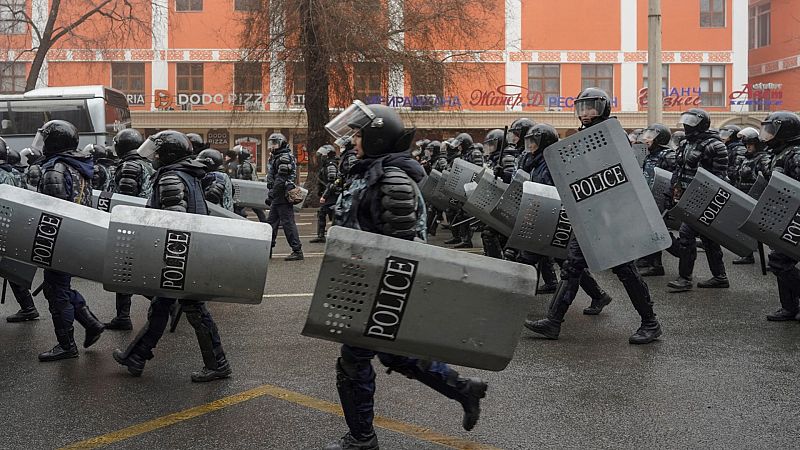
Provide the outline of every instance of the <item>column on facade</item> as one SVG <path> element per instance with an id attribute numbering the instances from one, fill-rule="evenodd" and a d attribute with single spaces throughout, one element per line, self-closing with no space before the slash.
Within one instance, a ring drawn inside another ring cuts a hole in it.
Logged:
<path id="1" fill-rule="evenodd" d="M 405 85 L 404 68 L 402 64 L 392 64 L 389 74 L 388 83 L 388 97 L 403 97 Z M 388 5 L 388 11 L 391 30 L 402 29 L 404 20 L 404 0 L 389 0 Z M 391 51 L 402 52 L 405 47 L 405 35 L 403 31 L 399 33 L 391 33 L 391 37 L 388 44 Z"/>
<path id="2" fill-rule="evenodd" d="M 167 54 L 169 45 L 168 40 L 169 14 L 169 0 L 154 0 L 152 3 L 152 45 L 153 55 L 152 63 L 151 96 L 155 100 L 155 90 L 168 90 L 169 84 Z"/>
<path id="3" fill-rule="evenodd" d="M 507 93 L 511 95 L 521 93 L 522 79 L 522 63 L 518 61 L 511 61 L 509 55 L 513 52 L 517 52 L 521 51 L 522 43 L 522 23 L 521 19 L 522 5 L 522 0 L 505 0 L 505 50 L 504 54 L 505 66 L 505 85 L 512 85 L 506 87 Z M 522 105 L 513 106 L 507 105 L 504 107 L 508 111 L 514 110 L 518 111 L 522 111 Z"/>
<path id="4" fill-rule="evenodd" d="M 270 90 L 268 98 L 270 110 L 286 110 L 288 107 L 288 99 L 286 95 L 286 62 L 282 58 L 283 50 L 285 50 L 285 11 L 281 2 L 270 2 L 269 8 L 270 20 L 270 40 L 271 46 L 269 70 L 270 76 Z"/>
<path id="5" fill-rule="evenodd" d="M 49 14 L 49 4 L 48 0 L 32 0 L 32 9 L 31 22 L 40 30 L 44 30 L 46 26 Z M 36 84 L 36 88 L 46 87 L 49 83 L 49 76 L 48 57 L 45 55 Z M 32 39 L 32 48 L 38 48 L 40 44 L 40 41 L 37 33 L 32 31 L 31 33 Z"/>
<path id="6" fill-rule="evenodd" d="M 748 0 L 732 0 L 732 25 L 731 29 L 732 37 L 732 84 L 727 91 L 738 91 L 744 84 L 748 83 L 748 54 L 749 50 L 748 43 Z M 731 110 L 748 111 L 750 106 L 744 104 L 742 105 L 731 105 Z"/>
<path id="7" fill-rule="evenodd" d="M 620 36 L 621 38 L 620 49 L 623 54 L 637 51 L 637 0 L 620 0 Z M 637 63 L 625 61 L 623 56 L 621 66 L 620 107 L 621 111 L 638 111 L 637 92 Z M 660 87 L 660 82 L 655 85 Z"/>

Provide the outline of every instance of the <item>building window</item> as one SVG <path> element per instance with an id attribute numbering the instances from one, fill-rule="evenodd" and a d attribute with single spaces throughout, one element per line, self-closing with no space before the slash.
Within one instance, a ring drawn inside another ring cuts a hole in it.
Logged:
<path id="1" fill-rule="evenodd" d="M 7 0 L 0 3 L 0 34 L 24 34 L 27 29 L 27 23 L 25 19 L 26 5 L 26 0 Z"/>
<path id="2" fill-rule="evenodd" d="M 145 63 L 112 63 L 111 68 L 111 72 L 112 87 L 121 91 L 126 94 L 129 104 L 138 104 L 143 104 L 143 98 L 145 93 Z"/>
<path id="3" fill-rule="evenodd" d="M 702 104 L 705 106 L 716 107 L 725 107 L 725 65 L 700 65 L 700 84 Z"/>
<path id="4" fill-rule="evenodd" d="M 410 71 L 411 79 L 411 89 L 410 102 L 412 111 L 428 111 L 440 109 L 444 96 L 444 79 L 443 72 L 437 68 L 418 67 L 414 68 Z M 395 106 L 403 106 L 405 103 Z M 396 100 L 391 100 L 396 104 Z"/>
<path id="5" fill-rule="evenodd" d="M 190 96 L 198 94 L 189 102 L 193 104 L 202 104 L 203 82 L 203 63 L 177 63 L 177 94 L 186 94 Z"/>
<path id="6" fill-rule="evenodd" d="M 262 95 L 262 67 L 261 63 L 249 63 L 235 63 L 234 68 L 234 92 L 236 96 L 235 104 L 244 104 L 247 102 L 253 102 L 257 101 L 256 96 Z"/>
<path id="7" fill-rule="evenodd" d="M 175 0 L 176 11 L 180 12 L 189 11 L 203 11 L 203 0 Z"/>
<path id="8" fill-rule="evenodd" d="M 235 0 L 234 5 L 235 11 L 242 11 L 244 12 L 257 11 L 261 9 L 261 0 Z"/>
<path id="9" fill-rule="evenodd" d="M 749 49 L 764 47 L 770 45 L 771 25 L 771 3 L 767 2 L 762 4 L 754 5 L 749 7 Z"/>
<path id="10" fill-rule="evenodd" d="M 528 64 L 528 99 L 533 100 L 539 96 L 535 95 L 540 92 L 544 107 L 553 104 L 557 104 L 560 93 L 560 65 L 554 64 Z"/>
<path id="11" fill-rule="evenodd" d="M 0 94 L 12 94 L 23 93 L 25 90 L 27 76 L 26 71 L 26 64 L 22 63 L 9 63 L 5 64 L 0 64 Z"/>
<path id="12" fill-rule="evenodd" d="M 662 91 L 669 91 L 669 64 L 662 64 L 662 76 L 661 85 Z M 643 85 L 644 89 L 649 87 L 648 70 L 648 65 L 644 63 L 642 75 Z"/>
<path id="13" fill-rule="evenodd" d="M 613 95 L 613 65 L 609 64 L 584 64 L 582 67 L 582 90 L 591 87 L 596 87 L 602 89 L 611 96 Z"/>
<path id="14" fill-rule="evenodd" d="M 354 63 L 354 94 L 356 99 L 367 100 L 374 99 L 381 96 L 382 88 L 383 71 L 381 65 L 376 63 Z"/>
<path id="15" fill-rule="evenodd" d="M 700 27 L 725 27 L 725 0 L 700 0 Z"/>

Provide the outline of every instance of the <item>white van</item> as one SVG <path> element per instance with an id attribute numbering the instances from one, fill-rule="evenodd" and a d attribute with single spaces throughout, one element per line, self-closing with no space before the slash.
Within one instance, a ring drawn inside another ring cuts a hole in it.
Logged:
<path id="1" fill-rule="evenodd" d="M 38 129 L 47 121 L 58 119 L 68 121 L 77 127 L 80 135 L 79 149 L 88 144 L 110 145 L 115 134 L 120 130 L 131 126 L 130 112 L 125 94 L 112 88 L 97 85 L 93 86 L 51 87 L 33 90 L 22 94 L 0 95 L 0 136 L 13 148 L 19 150 L 30 146 Z"/>

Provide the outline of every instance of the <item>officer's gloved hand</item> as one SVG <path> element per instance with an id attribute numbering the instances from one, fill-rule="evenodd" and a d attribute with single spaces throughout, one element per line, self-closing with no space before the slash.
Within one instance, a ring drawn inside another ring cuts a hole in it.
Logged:
<path id="1" fill-rule="evenodd" d="M 266 200 L 265 199 L 265 203 L 267 206 L 271 206 L 274 197 L 272 191 L 270 191 Z"/>
<path id="2" fill-rule="evenodd" d="M 509 261 L 517 262 L 518 254 L 517 250 L 510 248 L 508 248 L 504 250 L 503 254 L 505 259 Z"/>
<path id="3" fill-rule="evenodd" d="M 502 177 L 503 173 L 504 172 L 502 167 L 501 166 L 497 166 L 493 168 L 493 172 L 495 177 Z"/>

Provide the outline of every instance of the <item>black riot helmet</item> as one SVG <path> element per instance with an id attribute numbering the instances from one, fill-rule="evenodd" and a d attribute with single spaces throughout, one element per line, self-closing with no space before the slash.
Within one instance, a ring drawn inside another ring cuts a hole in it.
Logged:
<path id="1" fill-rule="evenodd" d="M 720 128 L 719 132 L 720 138 L 723 142 L 728 143 L 729 141 L 737 139 L 737 136 L 741 129 L 738 125 L 727 125 Z"/>
<path id="2" fill-rule="evenodd" d="M 670 143 L 671 147 L 676 148 L 679 146 L 681 141 L 685 139 L 685 132 L 681 130 L 676 130 L 672 135 L 672 137 Z"/>
<path id="3" fill-rule="evenodd" d="M 454 139 L 451 138 L 443 142 L 443 147 L 446 152 L 446 156 L 448 159 L 452 159 L 459 155 L 460 151 L 459 147 L 454 145 L 453 142 Z"/>
<path id="4" fill-rule="evenodd" d="M 452 140 L 450 145 L 460 150 L 462 154 L 466 153 L 474 143 L 473 139 L 470 134 L 466 133 L 460 133 Z"/>
<path id="5" fill-rule="evenodd" d="M 288 147 L 288 142 L 285 136 L 281 133 L 272 133 L 267 140 L 267 147 L 270 152 Z"/>
<path id="6" fill-rule="evenodd" d="M 0 138 L 0 164 L 4 164 L 7 163 L 11 164 L 9 160 L 9 154 L 11 149 L 6 142 L 1 136 Z"/>
<path id="7" fill-rule="evenodd" d="M 664 125 L 659 123 L 655 123 L 651 125 L 640 134 L 638 138 L 638 142 L 646 144 L 649 149 L 661 148 L 668 147 L 672 136 L 670 129 Z"/>
<path id="8" fill-rule="evenodd" d="M 138 150 L 139 155 L 146 158 L 157 160 L 158 166 L 167 166 L 192 155 L 192 147 L 187 137 L 182 133 L 172 130 L 166 130 L 155 134 L 147 138 Z"/>
<path id="9" fill-rule="evenodd" d="M 119 157 L 123 157 L 133 152 L 137 151 L 142 144 L 144 140 L 141 134 L 135 129 L 128 128 L 119 131 L 113 139 L 112 147 L 114 151 Z"/>
<path id="10" fill-rule="evenodd" d="M 697 108 L 689 109 L 681 115 L 679 122 L 683 126 L 687 136 L 691 136 L 695 134 L 707 131 L 710 127 L 711 122 L 709 114 L 705 110 Z"/>
<path id="11" fill-rule="evenodd" d="M 209 171 L 213 171 L 219 169 L 222 165 L 224 161 L 224 158 L 221 152 L 215 149 L 209 149 L 211 148 L 200 151 L 197 156 L 196 159 L 201 162 L 207 167 Z"/>
<path id="12" fill-rule="evenodd" d="M 427 138 L 416 141 L 415 145 L 420 151 L 424 151 L 427 147 L 430 142 L 432 142 L 428 139 Z"/>
<path id="13" fill-rule="evenodd" d="M 252 156 L 249 149 L 239 145 L 240 146 L 236 146 L 238 159 L 240 163 L 250 160 L 251 156 Z"/>
<path id="14" fill-rule="evenodd" d="M 644 129 L 638 128 L 633 130 L 627 135 L 631 144 L 638 142 L 639 142 L 639 138 L 644 131 Z"/>
<path id="15" fill-rule="evenodd" d="M 511 126 L 509 129 L 509 131 L 513 137 L 511 143 L 516 145 L 518 142 L 522 141 L 527 134 L 530 128 L 536 124 L 533 121 L 527 118 L 518 118 L 512 122 Z"/>
<path id="16" fill-rule="evenodd" d="M 439 156 L 441 149 L 441 142 L 436 140 L 434 140 L 429 142 L 426 148 L 426 150 L 430 152 L 431 156 L 431 158 L 436 158 Z"/>
<path id="17" fill-rule="evenodd" d="M 416 129 L 406 130 L 399 114 L 392 108 L 382 105 L 365 105 L 362 101 L 357 100 L 351 105 L 325 125 L 326 130 L 339 141 L 345 138 L 351 138 L 361 132 L 361 148 L 366 156 L 375 156 L 406 151 L 410 148 Z"/>
<path id="18" fill-rule="evenodd" d="M 548 124 L 544 123 L 539 123 L 530 128 L 525 136 L 525 148 L 531 153 L 536 153 L 559 141 L 559 136 L 555 128 Z"/>
<path id="19" fill-rule="evenodd" d="M 488 132 L 483 142 L 484 148 L 487 154 L 492 154 L 503 145 L 504 141 L 504 134 L 503 130 L 499 129 L 494 129 Z"/>
<path id="20" fill-rule="evenodd" d="M 197 155 L 198 154 L 209 147 L 207 143 L 205 143 L 200 135 L 196 133 L 189 133 L 185 135 L 190 142 L 192 146 L 192 150 L 193 154 Z"/>
<path id="21" fill-rule="evenodd" d="M 108 153 L 105 146 L 100 145 L 96 144 L 89 144 L 84 147 L 84 152 L 90 155 L 95 163 L 102 159 L 108 159 Z"/>
<path id="22" fill-rule="evenodd" d="M 768 144 L 773 143 L 781 143 L 800 139 L 800 118 L 797 114 L 787 111 L 778 111 L 770 114 L 761 123 L 761 129 L 759 133 L 760 139 Z"/>
<path id="23" fill-rule="evenodd" d="M 581 91 L 576 98 L 574 102 L 575 113 L 584 127 L 596 124 L 610 117 L 611 107 L 611 100 L 608 94 L 602 89 L 595 87 L 590 87 Z"/>
<path id="24" fill-rule="evenodd" d="M 758 130 L 752 127 L 746 127 L 737 134 L 737 138 L 746 146 L 748 153 L 752 153 L 760 151 L 764 148 L 764 143 L 760 139 Z"/>
<path id="25" fill-rule="evenodd" d="M 6 162 L 13 166 L 17 166 L 21 164 L 21 156 L 19 152 L 13 148 L 7 147 L 7 151 Z"/>
<path id="26" fill-rule="evenodd" d="M 79 142 L 79 137 L 77 128 L 69 122 L 61 120 L 51 120 L 39 128 L 32 144 L 31 149 L 47 156 L 69 152 L 77 149 Z"/>

